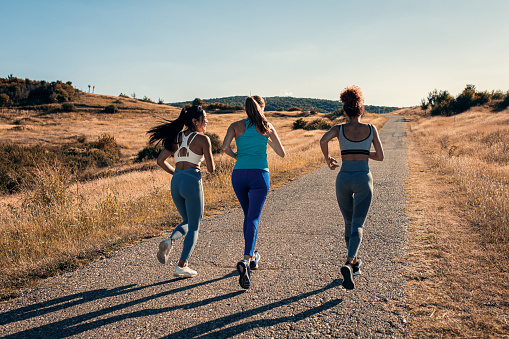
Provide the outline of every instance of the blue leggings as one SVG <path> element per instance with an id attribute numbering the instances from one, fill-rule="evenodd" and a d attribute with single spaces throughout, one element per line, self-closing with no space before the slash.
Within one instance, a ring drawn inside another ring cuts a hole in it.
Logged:
<path id="1" fill-rule="evenodd" d="M 184 221 L 176 227 L 170 237 L 176 240 L 185 235 L 182 252 L 180 260 L 187 262 L 195 246 L 197 241 L 200 223 L 203 216 L 204 208 L 204 197 L 201 178 L 201 172 L 197 169 L 190 168 L 183 170 L 176 169 L 171 182 L 171 195 L 179 213 Z"/>
<path id="2" fill-rule="evenodd" d="M 244 220 L 243 229 L 245 245 L 244 255 L 253 256 L 258 230 L 258 225 L 264 203 L 269 190 L 270 182 L 269 172 L 259 169 L 234 169 L 232 175 L 232 185 L 242 208 L 244 213 Z"/>
<path id="3" fill-rule="evenodd" d="M 367 161 L 343 161 L 341 168 L 336 179 L 336 195 L 339 206 L 345 222 L 345 239 L 349 258 L 356 258 L 363 234 L 363 226 L 369 210 L 372 198 L 373 188 L 373 179 Z"/>

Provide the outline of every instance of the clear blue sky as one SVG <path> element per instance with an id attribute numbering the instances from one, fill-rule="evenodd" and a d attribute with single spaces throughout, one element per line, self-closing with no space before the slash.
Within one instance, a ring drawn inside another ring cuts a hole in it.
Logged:
<path id="1" fill-rule="evenodd" d="M 348 1 L 336 0 L 291 1 L 199 0 L 134 1 L 128 0 L 0 0 L 0 44 L 0 78 L 12 74 L 16 77 L 50 81 L 72 81 L 74 86 L 88 92 L 88 85 L 94 85 L 96 93 L 112 95 L 126 94 L 169 102 L 191 100 L 197 97 L 204 99 L 236 95 L 289 96 L 338 100 L 339 93 L 344 87 L 354 84 L 362 87 L 367 105 L 400 106 L 415 106 L 433 89 L 447 90 L 453 95 L 460 93 L 466 84 L 474 84 L 478 90 L 509 90 L 509 1 L 503 0 L 401 0 L 397 1 L 385 0 Z"/>

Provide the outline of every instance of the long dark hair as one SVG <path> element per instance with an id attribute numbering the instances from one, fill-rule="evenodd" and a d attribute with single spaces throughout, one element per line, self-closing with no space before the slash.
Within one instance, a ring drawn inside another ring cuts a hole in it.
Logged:
<path id="1" fill-rule="evenodd" d="M 200 120 L 204 115 L 204 109 L 200 106 L 190 106 L 192 107 L 183 108 L 178 118 L 173 121 L 166 120 L 167 122 L 151 128 L 147 133 L 149 136 L 149 144 L 158 144 L 160 141 L 166 150 L 172 150 L 178 134 L 184 127 L 184 126 L 191 130 L 196 130 L 192 120 L 195 119 Z"/>
<path id="2" fill-rule="evenodd" d="M 250 123 L 254 124 L 262 134 L 264 134 L 269 131 L 269 124 L 266 118 L 263 113 L 263 108 L 266 104 L 260 96 L 251 96 L 246 99 L 245 106 L 246 112 L 248 116 Z"/>

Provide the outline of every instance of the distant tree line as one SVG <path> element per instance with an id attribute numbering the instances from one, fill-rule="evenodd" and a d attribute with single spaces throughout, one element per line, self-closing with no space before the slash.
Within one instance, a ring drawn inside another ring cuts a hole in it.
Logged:
<path id="1" fill-rule="evenodd" d="M 497 101 L 496 108 L 503 109 L 509 107 L 509 91 L 505 93 L 499 90 L 490 92 L 486 91 L 477 91 L 475 85 L 467 84 L 465 88 L 457 97 L 453 97 L 447 90 L 443 90 L 439 91 L 436 89 L 428 93 L 428 97 L 421 100 L 421 108 L 426 112 L 430 107 L 430 115 L 441 115 L 448 116 L 458 114 L 466 111 L 472 107 L 483 105 L 495 100 Z"/>
<path id="2" fill-rule="evenodd" d="M 71 82 L 65 82 L 59 81 L 53 82 L 39 81 L 27 79 L 20 79 L 11 75 L 6 78 L 0 78 L 0 107 L 13 106 L 37 105 L 53 103 L 62 103 L 74 101 L 77 95 L 77 90 L 73 87 Z"/>
<path id="3" fill-rule="evenodd" d="M 338 111 L 343 108 L 341 102 L 332 100 L 304 98 L 284 97 L 266 97 L 265 100 L 266 104 L 265 111 L 284 111 L 295 110 L 295 108 L 307 111 L 313 110 L 317 112 L 328 113 Z M 243 109 L 246 97 L 244 96 L 234 96 L 230 97 L 209 99 L 201 99 L 197 98 L 192 101 L 179 102 L 171 103 L 170 105 L 178 107 L 184 107 L 187 105 L 199 104 L 203 105 L 216 104 L 223 104 L 231 107 L 235 107 L 239 109 Z M 399 107 L 378 106 L 366 105 L 365 107 L 366 111 L 376 113 L 388 113 L 397 109 Z"/>

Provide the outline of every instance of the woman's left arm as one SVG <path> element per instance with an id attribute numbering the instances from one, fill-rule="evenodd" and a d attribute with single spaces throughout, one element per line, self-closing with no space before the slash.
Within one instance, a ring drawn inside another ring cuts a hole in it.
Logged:
<path id="1" fill-rule="evenodd" d="M 383 161 L 384 157 L 383 147 L 382 146 L 377 130 L 375 126 L 373 126 L 373 140 L 372 142 L 375 150 L 374 152 L 370 152 L 369 159 L 371 159 L 377 161 Z"/>
<path id="2" fill-rule="evenodd" d="M 283 158 L 286 154 L 283 146 L 274 127 L 270 123 L 269 126 L 270 128 L 268 134 L 269 134 L 268 143 L 270 146 L 276 153 L 278 155 Z"/>
<path id="3" fill-rule="evenodd" d="M 235 138 L 235 130 L 233 126 L 233 124 L 231 124 L 228 129 L 222 144 L 222 149 L 224 153 L 230 156 L 235 159 L 237 158 L 237 154 L 232 150 L 231 145 L 231 141 L 232 143 L 234 136 Z"/>

